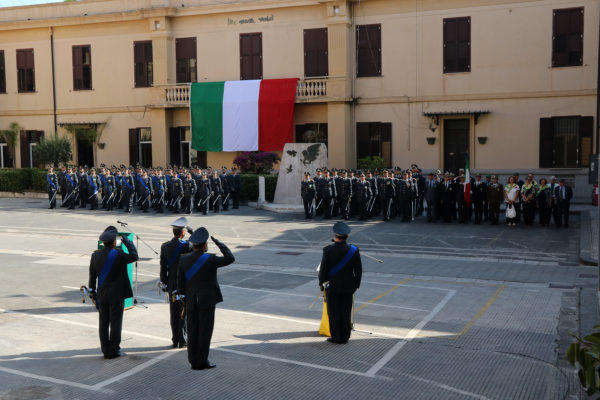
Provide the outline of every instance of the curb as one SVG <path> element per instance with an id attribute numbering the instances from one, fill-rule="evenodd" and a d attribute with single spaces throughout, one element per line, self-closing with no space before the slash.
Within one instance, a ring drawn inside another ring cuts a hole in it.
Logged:
<path id="1" fill-rule="evenodd" d="M 592 228 L 591 215 L 589 211 L 580 211 L 580 239 L 579 260 L 581 264 L 589 266 L 597 266 L 598 264 L 596 258 L 597 254 L 592 254 L 592 248 L 591 244 L 592 236 Z"/>
<path id="2" fill-rule="evenodd" d="M 41 199 L 47 199 L 48 197 L 47 193 L 33 192 L 0 192 L 0 198 L 18 198 Z M 58 200 L 61 197 L 57 197 Z"/>

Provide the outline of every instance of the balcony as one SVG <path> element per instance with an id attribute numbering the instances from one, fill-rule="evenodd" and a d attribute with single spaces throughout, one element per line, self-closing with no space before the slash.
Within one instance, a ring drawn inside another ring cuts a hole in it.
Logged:
<path id="1" fill-rule="evenodd" d="M 310 79 L 299 79 L 297 83 L 295 103 L 312 103 L 334 101 L 346 101 L 348 96 L 344 95 L 349 92 L 348 80 L 341 78 L 312 78 Z M 157 108 L 166 108 L 189 107 L 190 93 L 190 84 L 177 84 L 175 85 L 158 85 L 153 88 L 153 96 L 154 100 L 150 107 Z"/>

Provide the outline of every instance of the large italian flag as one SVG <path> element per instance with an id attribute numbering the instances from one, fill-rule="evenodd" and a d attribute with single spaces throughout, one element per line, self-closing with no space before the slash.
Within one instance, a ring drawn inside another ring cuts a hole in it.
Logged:
<path id="1" fill-rule="evenodd" d="M 289 79 L 254 80 L 198 83 L 192 83 L 190 94 L 190 109 L 192 140 L 192 148 L 201 151 L 225 152 L 230 151 L 282 151 L 285 143 L 293 142 L 293 117 L 297 78 Z"/>

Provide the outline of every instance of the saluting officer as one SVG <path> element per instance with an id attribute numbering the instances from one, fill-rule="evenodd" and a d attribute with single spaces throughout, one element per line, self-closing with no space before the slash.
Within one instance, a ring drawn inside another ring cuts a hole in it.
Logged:
<path id="1" fill-rule="evenodd" d="M 358 247 L 354 245 L 348 245 L 346 241 L 351 230 L 344 222 L 338 222 L 333 226 L 334 238 L 335 243 L 324 248 L 319 271 L 319 286 L 321 290 L 325 290 L 331 337 L 326 340 L 332 343 L 343 344 L 348 342 L 352 328 L 351 319 L 353 300 L 353 295 L 360 286 L 362 274 L 362 265 Z"/>
<path id="2" fill-rule="evenodd" d="M 185 229 L 187 226 L 187 220 L 184 216 L 174 221 L 171 225 L 173 228 L 173 238 L 169 241 L 163 243 L 161 247 L 160 260 L 160 278 L 162 290 L 169 294 L 170 312 L 170 324 L 172 332 L 172 339 L 173 347 L 177 347 L 181 348 L 187 346 L 185 325 L 182 316 L 183 307 L 181 302 L 174 298 L 173 293 L 177 288 L 177 275 L 180 256 L 192 251 L 191 245 L 187 241 L 183 240 L 185 236 Z"/>
<path id="3" fill-rule="evenodd" d="M 120 350 L 121 335 L 124 304 L 124 299 L 134 297 L 127 271 L 127 265 L 139 259 L 135 245 L 126 237 L 122 237 L 122 242 L 130 254 L 125 253 L 120 249 L 116 249 L 117 228 L 113 226 L 108 226 L 99 238 L 104 244 L 103 248 L 94 252 L 91 257 L 89 272 L 89 281 L 88 286 L 91 292 L 91 297 L 96 297 L 96 301 L 99 311 L 99 333 L 102 351 L 105 359 L 111 359 L 124 355 Z"/>
<path id="4" fill-rule="evenodd" d="M 192 253 L 181 256 L 178 266 L 177 289 L 179 294 L 185 296 L 185 301 L 188 335 L 188 359 L 193 370 L 212 368 L 216 366 L 208 360 L 210 345 L 214 326 L 215 308 L 216 304 L 224 300 L 217 280 L 217 268 L 225 266 L 234 262 L 235 258 L 226 245 L 211 236 L 212 240 L 224 256 L 207 253 L 208 248 L 207 241 L 210 234 L 203 226 L 193 232 L 189 240 L 194 248 Z"/>
<path id="5" fill-rule="evenodd" d="M 48 182 L 47 187 L 48 194 L 49 198 L 49 209 L 52 209 L 56 207 L 56 195 L 58 191 L 58 179 L 57 175 L 53 171 L 53 166 L 48 167 L 48 172 L 46 177 Z"/>

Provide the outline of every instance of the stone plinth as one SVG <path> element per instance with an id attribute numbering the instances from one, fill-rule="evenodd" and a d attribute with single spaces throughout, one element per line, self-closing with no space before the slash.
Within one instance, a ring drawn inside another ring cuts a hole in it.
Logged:
<path id="1" fill-rule="evenodd" d="M 317 168 L 327 167 L 327 147 L 321 143 L 289 143 L 284 146 L 275 195 L 274 203 L 281 204 L 301 204 L 300 184 L 305 172 L 309 171 L 314 178 L 314 173 Z"/>

